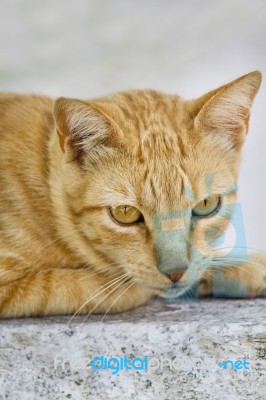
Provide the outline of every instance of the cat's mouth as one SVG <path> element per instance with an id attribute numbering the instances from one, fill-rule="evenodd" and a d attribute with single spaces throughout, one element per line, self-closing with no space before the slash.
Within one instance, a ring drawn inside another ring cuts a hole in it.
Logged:
<path id="1" fill-rule="evenodd" d="M 197 283 L 193 284 L 189 284 L 185 283 L 187 284 L 172 284 L 165 288 L 158 288 L 154 289 L 156 295 L 167 300 L 175 300 L 190 299 L 197 297 Z"/>
<path id="2" fill-rule="evenodd" d="M 191 279 L 191 271 L 187 270 L 182 272 L 177 272 L 170 274 L 164 274 L 156 277 L 156 281 L 150 282 L 145 281 L 141 280 L 141 284 L 145 287 L 152 291 L 154 295 L 166 299 L 178 299 L 184 296 L 184 298 L 189 297 L 197 297 L 198 283 L 197 279 Z"/>
<path id="3" fill-rule="evenodd" d="M 188 297 L 186 296 L 193 297 L 197 296 L 198 281 L 188 281 L 187 276 L 187 272 L 184 273 L 177 273 L 175 277 L 171 276 L 171 277 L 167 276 L 170 281 L 163 286 L 152 286 L 151 288 L 157 296 L 167 299 L 181 298 L 182 296 Z"/>

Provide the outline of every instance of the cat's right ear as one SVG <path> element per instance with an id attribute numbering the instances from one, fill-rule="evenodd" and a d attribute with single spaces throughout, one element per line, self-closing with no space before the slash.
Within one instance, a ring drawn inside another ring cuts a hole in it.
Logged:
<path id="1" fill-rule="evenodd" d="M 259 89 L 261 82 L 261 73 L 258 71 L 254 71 L 239 78 L 221 87 L 206 94 L 200 98 L 191 102 L 194 116 L 194 126 L 196 131 L 205 135 L 210 135 L 220 143 L 238 150 L 241 148 L 247 134 L 251 107 L 254 99 Z"/>
<path id="2" fill-rule="evenodd" d="M 119 145 L 121 142 L 121 138 L 118 132 L 114 127 L 112 119 L 98 106 L 91 103 L 74 99 L 60 98 L 55 101 L 54 108 L 54 116 L 59 139 L 60 146 L 65 157 L 65 161 L 68 163 L 76 160 L 82 160 L 87 155 L 96 151 L 99 153 L 101 148 L 112 147 L 114 144 Z"/>

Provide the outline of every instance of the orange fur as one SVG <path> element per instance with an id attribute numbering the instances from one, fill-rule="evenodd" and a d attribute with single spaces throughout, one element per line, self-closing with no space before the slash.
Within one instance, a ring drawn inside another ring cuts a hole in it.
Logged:
<path id="1" fill-rule="evenodd" d="M 162 295 L 170 283 L 169 278 L 158 271 L 152 218 L 155 213 L 173 210 L 193 209 L 199 201 L 184 194 L 184 187 L 188 187 L 200 200 L 207 196 L 204 177 L 207 172 L 213 175 L 213 193 L 222 195 L 237 179 L 242 147 L 247 129 L 250 109 L 261 80 L 260 72 L 253 72 L 198 99 L 187 101 L 179 97 L 152 90 L 130 90 L 99 99 L 84 101 L 62 98 L 55 101 L 47 97 L 10 94 L 0 94 L 0 179 L 1 187 L 0 210 L 0 316 L 5 317 L 97 312 L 118 312 L 133 308 L 145 302 L 154 294 Z M 258 295 L 264 294 L 265 260 L 260 258 L 261 269 L 250 265 L 240 269 L 232 268 L 225 273 L 231 278 L 237 276 L 246 283 L 250 291 L 256 291 Z M 108 211 L 109 206 L 130 205 L 140 209 L 145 221 L 129 226 L 122 226 L 112 220 Z M 214 224 L 224 230 L 227 225 L 216 216 L 202 220 L 190 235 L 197 246 L 204 246 L 204 231 Z M 202 295 L 210 292 L 210 284 L 206 287 L 210 274 L 206 273 L 199 290 Z M 234 203 L 236 196 L 235 192 L 223 196 L 225 203 Z"/>

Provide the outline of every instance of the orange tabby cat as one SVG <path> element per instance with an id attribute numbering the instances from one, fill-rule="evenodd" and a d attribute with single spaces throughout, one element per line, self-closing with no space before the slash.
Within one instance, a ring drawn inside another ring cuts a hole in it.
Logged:
<path id="1" fill-rule="evenodd" d="M 0 181 L 1 187 L 0 210 L 0 316 L 5 317 L 97 312 L 118 312 L 140 306 L 155 294 L 165 296 L 168 288 L 173 288 L 175 295 L 200 279 L 199 294 L 209 294 L 212 290 L 211 279 L 216 252 L 206 245 L 205 230 L 214 227 L 219 228 L 221 235 L 231 219 L 221 217 L 222 209 L 236 201 L 236 189 L 234 184 L 237 180 L 241 150 L 248 127 L 250 108 L 261 83 L 261 73 L 253 72 L 195 100 L 187 101 L 179 97 L 152 90 L 132 90 L 89 101 L 61 98 L 55 101 L 47 97 L 12 94 L 0 94 Z M 244 265 L 225 266 L 224 280 L 237 280 L 246 285 L 247 291 L 259 296 L 265 295 L 266 260 L 264 256 L 256 255 Z M 183 227 L 179 242 L 156 240 L 155 218 L 165 213 L 185 210 L 188 223 L 183 226 L 182 218 L 169 218 L 164 221 L 164 230 L 170 232 Z M 206 189 L 205 174 L 212 174 L 211 194 Z M 188 283 L 188 274 L 196 271 L 193 282 Z"/>

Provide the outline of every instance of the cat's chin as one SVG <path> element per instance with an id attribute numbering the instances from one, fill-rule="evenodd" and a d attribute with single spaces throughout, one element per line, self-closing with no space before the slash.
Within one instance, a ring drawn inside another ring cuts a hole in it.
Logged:
<path id="1" fill-rule="evenodd" d="M 191 299 L 198 298 L 197 292 L 196 288 L 192 285 L 184 284 L 176 284 L 174 285 L 169 285 L 168 287 L 162 288 L 158 288 L 154 289 L 155 294 L 160 297 L 166 300 L 170 301 L 186 299 Z"/>

